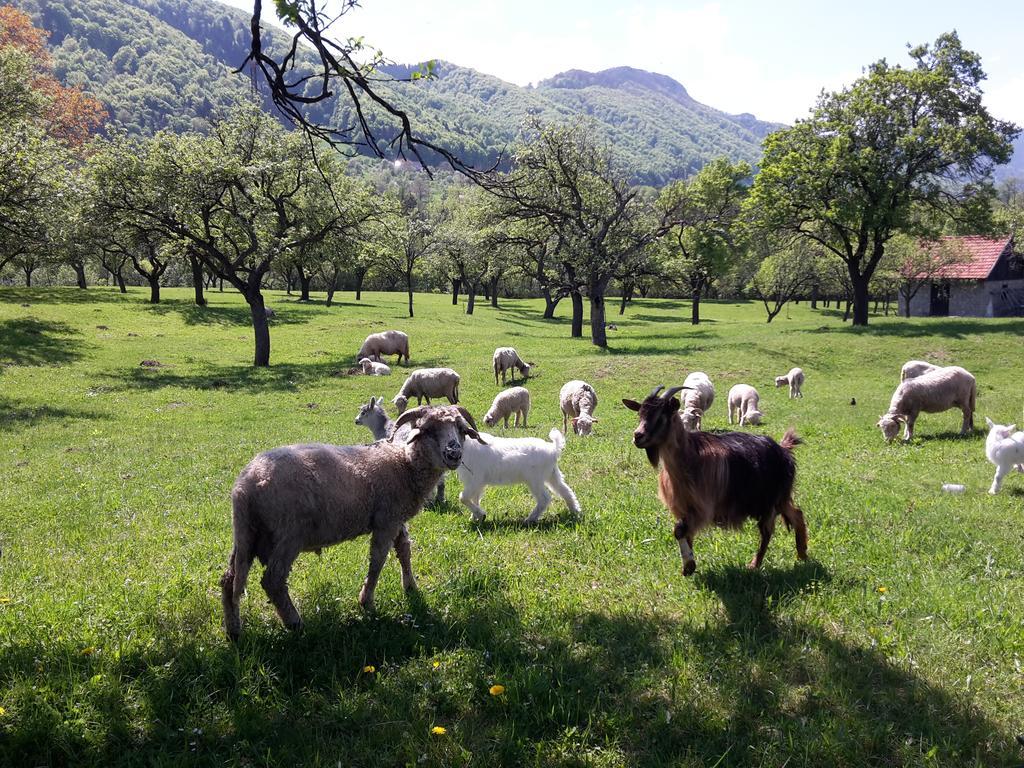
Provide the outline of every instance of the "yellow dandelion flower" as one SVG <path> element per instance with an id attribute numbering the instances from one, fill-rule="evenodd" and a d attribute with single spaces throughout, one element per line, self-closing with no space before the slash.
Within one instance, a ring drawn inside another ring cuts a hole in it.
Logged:
<path id="1" fill-rule="evenodd" d="M 11 598 L 9 597 L 4 596 L 0 596 L 0 604 L 8 604 L 12 602 Z"/>
<path id="2" fill-rule="evenodd" d="M 883 586 L 877 587 L 877 591 L 882 594 L 885 594 L 887 591 L 887 587 Z"/>
<path id="3" fill-rule="evenodd" d="M 433 668 L 436 669 L 440 667 L 440 661 L 436 661 L 436 659 L 433 663 Z"/>
<path id="4" fill-rule="evenodd" d="M 368 674 L 372 674 L 376 672 L 375 666 L 371 665 L 366 665 L 362 670 L 363 673 Z"/>
<path id="5" fill-rule="evenodd" d="M 86 656 L 91 656 L 96 652 L 96 648 L 93 646 L 89 646 L 81 650 L 81 655 Z"/>
<path id="6" fill-rule="evenodd" d="M 4 716 L 6 714 L 6 710 L 2 707 L 0 707 L 0 717 Z"/>
<path id="7" fill-rule="evenodd" d="M 441 726 L 435 726 L 431 729 L 431 733 L 435 735 L 444 735 L 447 731 L 445 727 Z"/>
<path id="8" fill-rule="evenodd" d="M 490 687 L 489 690 L 490 695 L 495 696 L 501 696 L 505 691 L 505 686 L 497 684 Z"/>

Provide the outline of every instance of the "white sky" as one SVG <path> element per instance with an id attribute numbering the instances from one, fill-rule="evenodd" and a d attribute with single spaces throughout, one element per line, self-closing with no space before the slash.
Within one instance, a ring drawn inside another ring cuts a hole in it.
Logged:
<path id="1" fill-rule="evenodd" d="M 1024 2 L 931 0 L 861 0 L 842 4 L 793 0 L 713 2 L 655 0 L 628 2 L 605 0 L 430 0 L 365 0 L 338 25 L 338 36 L 361 36 L 393 61 L 410 64 L 438 57 L 525 86 L 571 68 L 595 71 L 623 64 L 668 75 L 683 84 L 696 100 L 730 113 L 751 112 L 762 119 L 789 123 L 806 114 L 822 88 L 834 90 L 858 77 L 864 66 L 883 57 L 894 63 L 907 64 L 906 43 L 932 42 L 942 31 L 957 30 L 965 47 L 980 54 L 987 75 L 985 103 L 996 117 L 1024 124 Z M 251 9 L 252 0 L 227 0 L 233 5 Z"/>

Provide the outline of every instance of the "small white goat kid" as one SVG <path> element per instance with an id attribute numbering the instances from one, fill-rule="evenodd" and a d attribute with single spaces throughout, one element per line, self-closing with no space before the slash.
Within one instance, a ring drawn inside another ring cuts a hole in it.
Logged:
<path id="1" fill-rule="evenodd" d="M 1014 431 L 1017 425 L 997 425 L 991 419 L 986 417 L 986 423 L 990 431 L 987 437 L 985 450 L 987 459 L 996 466 L 996 472 L 989 493 L 994 494 L 998 493 L 1004 478 L 1015 465 L 1019 472 L 1024 472 L 1024 431 Z"/>
<path id="2" fill-rule="evenodd" d="M 467 440 L 463 447 L 462 462 L 456 471 L 464 487 L 459 500 L 471 510 L 473 521 L 482 521 L 487 514 L 480 506 L 480 499 L 487 486 L 526 484 L 536 501 L 536 506 L 524 522 L 536 523 L 552 501 L 549 488 L 560 496 L 574 514 L 580 514 L 580 507 L 574 492 L 566 483 L 557 465 L 565 444 L 565 437 L 556 429 L 552 429 L 549 435 L 550 442 L 537 438 L 506 438 L 480 433 L 486 444 Z"/>

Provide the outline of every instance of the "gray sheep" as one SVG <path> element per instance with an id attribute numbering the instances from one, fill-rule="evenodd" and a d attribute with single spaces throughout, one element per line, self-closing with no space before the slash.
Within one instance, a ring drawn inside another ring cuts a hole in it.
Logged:
<path id="1" fill-rule="evenodd" d="M 974 376 L 959 366 L 949 366 L 940 368 L 906 380 L 899 385 L 892 396 L 888 412 L 882 415 L 877 423 L 886 441 L 890 442 L 898 435 L 900 422 L 905 425 L 904 440 L 908 441 L 912 438 L 915 421 L 921 412 L 936 413 L 959 407 L 963 415 L 961 434 L 967 434 L 973 431 L 973 416 L 976 405 L 976 381 Z"/>
<path id="2" fill-rule="evenodd" d="M 401 567 L 403 587 L 408 591 L 417 585 L 411 568 L 411 543 L 406 523 L 418 512 L 444 472 L 461 465 L 464 438 L 481 439 L 468 412 L 460 407 L 422 407 L 405 412 L 396 423 L 397 428 L 409 424 L 409 437 L 405 443 L 376 442 L 370 445 L 348 446 L 317 444 L 283 446 L 257 455 L 240 473 L 232 492 L 234 543 L 227 570 L 221 580 L 226 633 L 235 641 L 242 630 L 239 608 L 253 560 L 258 558 L 265 568 L 261 583 L 283 622 L 289 629 L 300 629 L 302 621 L 288 593 L 287 579 L 293 563 L 300 553 L 314 551 L 367 534 L 371 536 L 369 569 L 358 600 L 365 609 L 372 609 L 376 584 L 389 552 L 393 546 Z"/>
<path id="3" fill-rule="evenodd" d="M 506 372 L 511 370 L 512 380 L 515 383 L 515 371 L 519 371 L 524 379 L 528 379 L 533 364 L 524 362 L 513 347 L 499 347 L 493 352 L 492 363 L 496 386 L 500 372 L 502 385 L 506 383 Z"/>
<path id="4" fill-rule="evenodd" d="M 455 404 L 459 403 L 459 394 L 458 389 L 460 381 L 460 374 L 449 368 L 426 368 L 414 370 L 407 378 L 393 401 L 400 415 L 407 408 L 408 402 L 412 397 L 416 397 L 418 406 L 425 399 L 429 405 L 432 398 L 446 397 L 450 403 Z"/>
<path id="5" fill-rule="evenodd" d="M 398 354 L 398 363 L 404 356 L 405 363 L 409 364 L 409 336 L 403 332 L 395 330 L 389 330 L 368 335 L 360 348 L 357 359 L 368 358 L 377 362 L 382 362 L 382 358 L 387 355 Z"/>
<path id="6" fill-rule="evenodd" d="M 581 380 L 571 380 L 561 387 L 559 398 L 561 410 L 563 414 L 563 431 L 567 431 L 570 420 L 574 434 L 585 436 L 592 434 L 593 425 L 599 420 L 593 417 L 597 405 L 597 393 L 591 385 Z"/>

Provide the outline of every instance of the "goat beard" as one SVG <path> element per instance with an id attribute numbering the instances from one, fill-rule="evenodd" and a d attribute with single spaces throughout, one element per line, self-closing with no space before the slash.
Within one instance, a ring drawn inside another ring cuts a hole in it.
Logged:
<path id="1" fill-rule="evenodd" d="M 658 448 L 654 447 L 645 448 L 648 460 L 653 467 L 657 467 L 659 463 L 659 452 Z"/>

